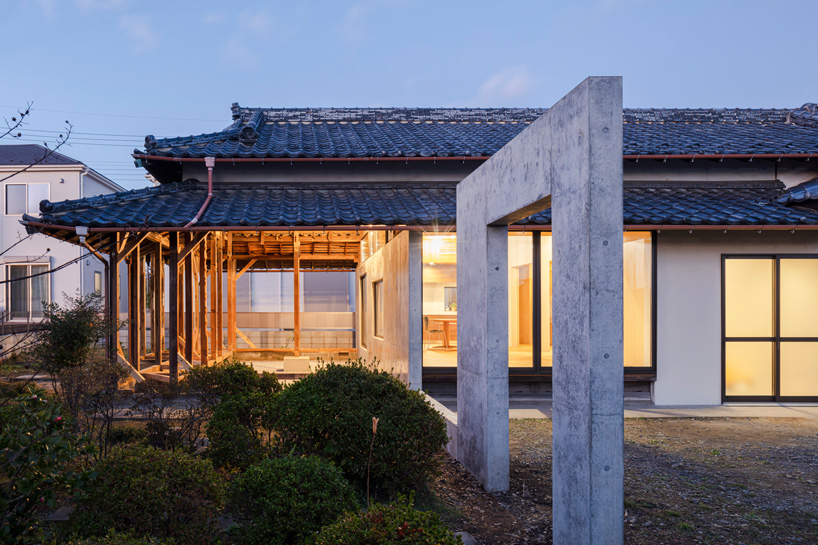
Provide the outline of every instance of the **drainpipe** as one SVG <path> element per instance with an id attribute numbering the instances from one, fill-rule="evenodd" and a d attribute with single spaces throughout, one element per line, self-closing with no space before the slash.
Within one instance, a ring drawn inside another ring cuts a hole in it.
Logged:
<path id="1" fill-rule="evenodd" d="M 204 157 L 205 163 L 208 170 L 208 196 L 194 218 L 184 226 L 185 229 L 195 225 L 199 220 L 209 204 L 213 196 L 212 181 L 213 171 L 215 164 L 215 157 Z"/>

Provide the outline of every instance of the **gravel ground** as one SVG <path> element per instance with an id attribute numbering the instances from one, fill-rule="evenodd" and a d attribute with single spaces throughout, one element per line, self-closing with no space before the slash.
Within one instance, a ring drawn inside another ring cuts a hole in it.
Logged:
<path id="1" fill-rule="evenodd" d="M 751 545 L 818 544 L 818 419 L 765 418 L 737 419 L 674 418 L 670 419 L 627 419 L 625 426 L 625 543 L 638 545 L 675 544 Z M 551 544 L 551 420 L 512 420 L 510 429 L 511 481 L 509 492 L 492 494 L 484 492 L 478 483 L 454 460 L 446 455 L 442 474 L 435 483 L 435 491 L 454 513 L 448 522 L 453 529 L 469 532 L 481 544 Z"/>

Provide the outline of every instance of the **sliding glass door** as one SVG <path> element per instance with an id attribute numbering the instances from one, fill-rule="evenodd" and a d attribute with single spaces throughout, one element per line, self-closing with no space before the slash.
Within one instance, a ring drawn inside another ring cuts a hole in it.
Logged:
<path id="1" fill-rule="evenodd" d="M 818 256 L 723 256 L 723 397 L 725 401 L 779 401 L 818 400 Z"/>

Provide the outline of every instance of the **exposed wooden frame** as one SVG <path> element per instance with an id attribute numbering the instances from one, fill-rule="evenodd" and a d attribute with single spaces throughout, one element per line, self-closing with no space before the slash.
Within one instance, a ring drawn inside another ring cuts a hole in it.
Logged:
<path id="1" fill-rule="evenodd" d="M 169 265 L 169 301 L 171 305 L 175 307 L 169 314 L 169 370 L 170 380 L 174 382 L 178 381 L 179 374 L 178 369 L 179 332 L 178 295 L 178 282 L 179 276 L 178 271 L 179 267 L 178 254 L 178 239 L 179 237 L 177 232 L 169 233 L 170 248 Z"/>
<path id="2" fill-rule="evenodd" d="M 294 314 L 293 318 L 294 328 L 294 353 L 296 357 L 300 355 L 301 334 L 300 313 L 301 315 L 300 306 L 300 245 L 299 236 L 296 232 L 293 236 L 293 244 L 294 248 L 293 261 L 294 287 Z"/>
<path id="3" fill-rule="evenodd" d="M 139 269 L 140 259 L 140 253 L 139 242 L 130 251 L 128 263 L 128 312 L 129 316 L 128 331 L 128 359 L 132 366 L 138 371 L 140 370 L 140 353 L 141 343 L 140 336 L 142 328 L 141 323 L 142 315 L 139 310 L 139 305 L 140 299 L 139 295 L 142 276 Z"/>
<path id="4" fill-rule="evenodd" d="M 251 349 L 257 349 L 256 345 L 237 327 L 234 327 L 235 331 L 248 345 Z"/>
<path id="5" fill-rule="evenodd" d="M 202 232 L 198 232 L 194 234 L 191 241 L 191 234 L 186 234 L 186 240 L 187 242 L 182 250 L 181 250 L 179 259 L 182 260 L 186 259 L 193 250 L 203 241 L 207 238 L 208 232 L 204 231 Z"/>
<path id="6" fill-rule="evenodd" d="M 193 294 L 193 265 L 190 251 L 184 257 L 184 326 L 185 336 L 184 357 L 189 363 L 193 358 Z M 189 247 L 192 236 L 188 234 L 185 236 L 187 244 L 185 248 Z"/>
<path id="7" fill-rule="evenodd" d="M 137 234 L 127 237 L 127 241 L 122 249 L 117 251 L 117 265 L 130 255 L 141 243 L 144 240 L 148 237 L 149 233 L 144 233 L 140 234 Z"/>
<path id="8" fill-rule="evenodd" d="M 161 242 L 155 242 L 152 257 L 152 293 L 153 297 L 152 312 L 152 346 L 155 358 L 155 365 L 161 365 L 164 348 L 164 301 L 163 292 L 164 284 L 163 280 L 164 272 L 164 265 L 162 257 L 162 252 L 163 246 Z"/>
<path id="9" fill-rule="evenodd" d="M 206 255 L 206 243 L 200 247 L 198 254 L 199 259 L 198 290 L 199 335 L 200 360 L 203 365 L 207 365 L 209 360 L 208 358 L 207 337 L 207 325 L 206 321 L 207 311 L 207 296 Z"/>

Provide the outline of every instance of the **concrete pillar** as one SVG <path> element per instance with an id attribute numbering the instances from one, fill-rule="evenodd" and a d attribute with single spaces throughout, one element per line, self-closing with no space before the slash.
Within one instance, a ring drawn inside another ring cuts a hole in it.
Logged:
<path id="1" fill-rule="evenodd" d="M 553 268 L 554 408 L 554 542 L 561 544 L 622 543 L 623 473 L 622 231 L 622 78 L 588 78 L 457 186 L 458 265 L 458 382 L 457 457 L 491 492 L 508 489 L 508 342 L 507 225 L 546 208 L 552 207 L 554 246 Z"/>

